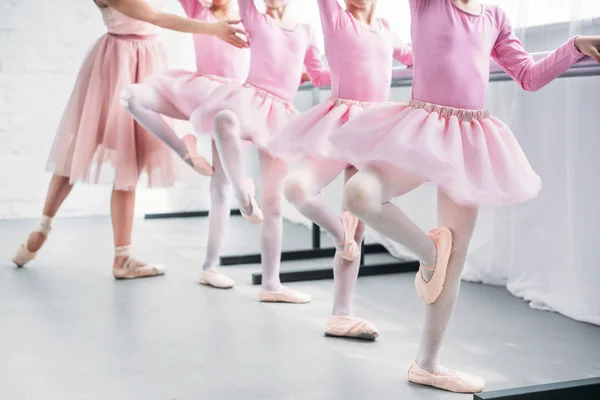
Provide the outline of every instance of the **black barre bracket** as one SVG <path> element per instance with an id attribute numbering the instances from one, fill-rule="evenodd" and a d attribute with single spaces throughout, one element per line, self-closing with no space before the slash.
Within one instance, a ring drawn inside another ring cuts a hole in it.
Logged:
<path id="1" fill-rule="evenodd" d="M 336 250 L 335 248 L 317 248 L 292 251 L 285 251 L 281 253 L 281 262 L 289 261 L 308 260 L 312 259 L 327 258 L 334 257 Z M 248 264 L 261 264 L 261 254 L 249 254 L 245 255 L 224 256 L 220 257 L 220 266 L 226 266 Z M 386 250 L 381 244 L 370 244 L 365 246 L 365 250 L 366 254 L 377 254 L 386 252 Z"/>
<path id="2" fill-rule="evenodd" d="M 360 267 L 358 276 L 375 276 L 419 271 L 419 261 L 399 260 L 394 262 L 371 265 L 365 265 L 365 253 L 368 253 L 367 249 L 372 245 L 365 245 L 363 240 L 361 244 L 361 252 Z M 280 279 L 281 283 L 322 280 L 333 279 L 333 267 L 328 268 L 306 269 L 286 271 L 280 271 Z M 260 285 L 262 282 L 262 273 L 252 273 L 252 281 L 253 285 Z"/>
<path id="3" fill-rule="evenodd" d="M 474 394 L 473 400 L 580 400 L 600 400 L 600 377 L 594 378 L 562 382 L 540 385 L 511 389 L 501 390 Z"/>
<path id="4" fill-rule="evenodd" d="M 210 211 L 186 211 L 184 212 L 161 213 L 145 214 L 144 219 L 169 219 L 182 218 L 203 217 L 207 217 Z M 236 209 L 232 209 L 230 215 L 235 216 L 240 216 L 241 214 L 240 210 Z"/>
<path id="5" fill-rule="evenodd" d="M 358 276 L 375 276 L 402 273 L 419 271 L 419 261 L 397 261 L 399 262 L 386 263 L 371 265 L 361 265 Z M 280 272 L 280 279 L 281 283 L 322 280 L 333 279 L 333 268 L 329 268 L 289 271 L 284 271 Z M 252 281 L 253 285 L 260 285 L 262 282 L 262 273 L 252 273 Z"/>

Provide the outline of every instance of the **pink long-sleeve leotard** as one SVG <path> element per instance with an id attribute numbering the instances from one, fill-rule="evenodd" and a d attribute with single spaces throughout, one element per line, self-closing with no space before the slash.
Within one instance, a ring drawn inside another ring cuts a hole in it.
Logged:
<path id="1" fill-rule="evenodd" d="M 404 65 L 412 65 L 413 61 L 411 48 L 401 42 L 397 35 L 391 30 L 386 20 L 377 18 L 377 23 L 371 27 L 357 20 L 347 11 L 340 6 L 337 0 L 318 0 L 320 14 L 324 36 L 325 52 L 332 75 L 331 81 L 332 97 L 367 102 L 380 102 L 388 100 L 390 89 L 393 57 Z"/>
<path id="2" fill-rule="evenodd" d="M 411 35 L 414 48 L 415 68 L 413 82 L 413 98 L 417 100 L 464 109 L 483 109 L 489 80 L 490 56 L 515 80 L 526 90 L 533 91 L 541 88 L 557 77 L 583 56 L 575 47 L 573 38 L 546 57 L 536 62 L 524 49 L 522 44 L 516 36 L 504 11 L 496 6 L 483 5 L 481 14 L 475 15 L 462 10 L 451 0 L 409 0 L 412 17 Z"/>
<path id="3" fill-rule="evenodd" d="M 398 185 L 406 184 L 402 180 L 406 172 L 437 185 L 459 204 L 473 206 L 483 205 L 501 206 L 521 203 L 535 197 L 541 188 L 541 181 L 529 163 L 513 134 L 507 126 L 483 109 L 489 80 L 490 57 L 527 91 L 540 89 L 564 72 L 583 56 L 576 48 L 572 39 L 544 58 L 536 62 L 525 50 L 513 30 L 504 12 L 499 7 L 483 5 L 480 14 L 471 14 L 461 9 L 451 0 L 409 0 L 411 11 L 411 33 L 414 50 L 414 75 L 412 93 L 413 99 L 406 105 L 392 103 L 370 108 L 336 132 L 331 139 L 333 146 L 346 157 L 344 160 L 360 168 L 383 164 L 394 167 L 389 170 L 391 182 L 398 178 Z"/>
<path id="4" fill-rule="evenodd" d="M 198 72 L 203 74 L 223 77 L 233 79 L 237 81 L 243 81 L 245 77 L 245 61 L 248 51 L 245 49 L 240 49 L 233 46 L 214 36 L 206 35 L 193 35 L 193 39 L 196 58 L 196 67 Z M 199 0 L 179 0 L 187 16 L 191 18 L 203 21 L 218 21 L 212 13 L 209 7 L 204 4 Z"/>
<path id="5" fill-rule="evenodd" d="M 278 21 L 266 14 L 262 14 L 256 9 L 253 0 L 238 0 L 240 12 L 245 28 L 248 32 L 251 51 L 249 74 L 244 85 L 227 85 L 216 91 L 199 110 L 192 115 L 191 120 L 197 132 L 213 133 L 214 120 L 219 112 L 225 110 L 232 111 L 239 121 L 241 138 L 249 141 L 259 148 L 264 149 L 269 138 L 276 134 L 296 111 L 292 103 L 299 86 L 304 65 L 311 82 L 316 86 L 326 86 L 330 84 L 330 72 L 323 64 L 314 33 L 308 24 L 298 24 L 293 28 L 285 28 Z"/>
<path id="6" fill-rule="evenodd" d="M 250 36 L 251 55 L 250 68 L 247 83 L 287 101 L 292 101 L 298 89 L 300 79 L 304 65 L 311 82 L 316 86 L 327 86 L 330 82 L 330 74 L 328 69 L 324 67 L 316 42 L 314 31 L 308 24 L 299 24 L 293 29 L 288 29 L 281 26 L 279 22 L 268 15 L 261 13 L 256 9 L 253 0 L 238 0 L 241 17 Z"/>
<path id="7" fill-rule="evenodd" d="M 325 52 L 331 71 L 331 98 L 326 101 L 291 119 L 269 144 L 269 150 L 274 154 L 292 163 L 304 158 L 340 158 L 335 148 L 331 146 L 330 137 L 340 127 L 372 104 L 388 101 L 392 71 L 392 61 L 394 57 L 405 65 L 412 65 L 412 49 L 402 43 L 384 19 L 377 19 L 374 26 L 369 26 L 355 19 L 352 14 L 342 8 L 336 0 L 318 0 L 320 14 L 324 36 Z"/>

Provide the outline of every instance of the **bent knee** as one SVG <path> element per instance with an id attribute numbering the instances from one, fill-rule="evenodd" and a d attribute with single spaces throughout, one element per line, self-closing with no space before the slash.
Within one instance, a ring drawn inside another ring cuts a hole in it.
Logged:
<path id="1" fill-rule="evenodd" d="M 214 123 L 215 131 L 220 134 L 224 134 L 231 133 L 234 128 L 238 126 L 239 121 L 236 114 L 229 110 L 220 110 L 215 116 Z"/>
<path id="2" fill-rule="evenodd" d="M 213 204 L 217 204 L 228 203 L 230 198 L 231 190 L 229 182 L 225 179 L 215 178 L 213 174 L 210 184 L 210 191 L 211 201 Z"/>
<path id="3" fill-rule="evenodd" d="M 311 194 L 310 190 L 311 186 L 309 181 L 298 174 L 291 174 L 284 182 L 283 193 L 284 191 L 284 197 L 291 203 L 296 206 L 300 205 L 306 202 Z"/>
<path id="4" fill-rule="evenodd" d="M 368 215 L 375 211 L 381 207 L 381 200 L 376 187 L 369 186 L 369 178 L 356 175 L 346 183 L 344 190 L 344 204 L 348 211 L 358 216 L 363 216 Z"/>
<path id="5" fill-rule="evenodd" d="M 134 96 L 134 94 L 132 86 L 128 86 L 121 91 L 120 96 L 120 104 L 123 108 L 128 109 L 130 109 L 132 100 Z"/>

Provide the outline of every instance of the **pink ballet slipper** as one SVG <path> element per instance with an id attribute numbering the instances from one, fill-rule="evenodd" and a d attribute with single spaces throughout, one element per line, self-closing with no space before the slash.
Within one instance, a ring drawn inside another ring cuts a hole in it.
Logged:
<path id="1" fill-rule="evenodd" d="M 358 225 L 358 219 L 351 213 L 347 211 L 344 211 L 341 216 L 344 228 L 344 238 L 343 242 L 336 243 L 342 248 L 338 252 L 342 258 L 350 261 L 354 261 L 360 259 L 360 249 L 354 238 L 355 233 Z"/>
<path id="2" fill-rule="evenodd" d="M 298 304 L 309 303 L 311 300 L 311 295 L 283 286 L 281 286 L 278 291 L 273 291 L 262 288 L 259 293 L 259 300 L 262 302 L 293 303 Z"/>
<path id="3" fill-rule="evenodd" d="M 245 206 L 249 206 L 253 209 L 251 214 L 246 214 L 243 212 L 241 212 L 242 217 L 246 220 L 254 224 L 260 224 L 263 220 L 263 215 L 262 211 L 256 202 L 255 195 L 255 186 L 251 178 L 247 178 L 247 186 L 249 197 L 249 202 L 243 205 Z"/>
<path id="4" fill-rule="evenodd" d="M 325 336 L 355 338 L 364 340 L 373 341 L 379 336 L 380 332 L 370 321 L 353 316 L 346 316 L 334 315 L 329 318 L 326 325 Z"/>
<path id="5" fill-rule="evenodd" d="M 22 267 L 31 261 L 37 256 L 37 252 L 31 252 L 28 247 L 29 236 L 19 247 L 16 252 L 12 258 L 12 260 L 16 265 L 18 267 Z M 42 234 L 46 239 L 51 230 L 51 226 L 52 218 L 45 215 L 43 215 L 39 225 L 36 229 L 34 229 L 33 233 L 37 232 Z"/>
<path id="6" fill-rule="evenodd" d="M 422 369 L 415 360 L 411 365 L 408 371 L 408 380 L 417 384 L 429 386 L 453 392 L 464 393 L 476 393 L 480 392 L 484 389 L 485 383 L 483 378 L 452 370 L 446 369 L 441 366 L 432 374 Z"/>
<path id="7" fill-rule="evenodd" d="M 125 279 L 131 279 L 149 277 L 164 275 L 166 272 L 165 266 L 157 264 L 147 265 L 140 265 L 139 262 L 130 256 L 130 246 L 121 246 L 115 248 L 115 256 L 120 257 L 120 256 L 128 258 L 121 268 L 113 268 L 113 275 L 116 280 Z"/>
<path id="8" fill-rule="evenodd" d="M 431 231 L 427 234 L 433 239 L 437 252 L 435 265 L 429 266 L 425 266 L 421 265 L 415 279 L 415 284 L 416 290 L 419 296 L 425 304 L 431 304 L 437 300 L 443 289 L 448 264 L 451 253 L 453 240 L 451 231 L 448 228 L 442 227 Z M 423 269 L 434 272 L 429 281 L 424 280 L 422 274 Z"/>
<path id="9" fill-rule="evenodd" d="M 198 155 L 197 150 L 197 140 L 193 135 L 189 134 L 182 138 L 188 152 L 183 159 L 184 161 L 191 160 L 194 170 L 200 174 L 204 176 L 212 176 L 214 172 L 212 167 L 205 158 Z"/>
<path id="10" fill-rule="evenodd" d="M 212 268 L 207 270 L 202 271 L 199 279 L 199 283 L 216 288 L 224 289 L 228 289 L 233 287 L 235 283 L 232 279 L 221 273 L 219 273 L 216 269 Z"/>

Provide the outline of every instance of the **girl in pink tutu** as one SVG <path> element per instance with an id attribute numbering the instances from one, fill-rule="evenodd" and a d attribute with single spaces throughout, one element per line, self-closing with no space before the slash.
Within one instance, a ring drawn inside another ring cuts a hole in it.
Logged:
<path id="1" fill-rule="evenodd" d="M 296 111 L 292 103 L 298 88 L 304 64 L 311 81 L 317 86 L 324 86 L 330 83 L 329 71 L 323 66 L 313 31 L 309 25 L 289 21 L 286 17 L 287 0 L 265 0 L 266 13 L 262 14 L 256 9 L 253 0 L 238 0 L 240 14 L 250 38 L 251 56 L 249 76 L 243 85 L 229 84 L 219 87 L 190 118 L 196 132 L 213 134 L 219 158 L 226 176 L 233 188 L 235 198 L 239 203 L 243 217 L 253 223 L 261 223 L 261 249 L 263 276 L 259 299 L 264 302 L 306 303 L 311 300 L 310 295 L 281 286 L 279 278 L 282 228 L 281 205 L 281 182 L 287 171 L 286 164 L 268 153 L 265 148 L 268 139 L 283 126 Z M 250 142 L 259 149 L 261 182 L 261 211 L 255 199 L 254 184 L 245 176 L 242 144 L 244 140 Z"/>
<path id="2" fill-rule="evenodd" d="M 480 392 L 485 385 L 482 378 L 444 368 L 438 362 L 442 342 L 456 301 L 468 246 L 474 229 L 479 206 L 502 206 L 520 203 L 536 197 L 542 182 L 532 169 L 510 129 L 483 109 L 489 77 L 490 56 L 527 91 L 538 90 L 563 73 L 586 53 L 599 60 L 600 37 L 574 37 L 545 58 L 535 61 L 523 48 L 504 12 L 499 7 L 483 5 L 474 0 L 410 0 L 415 64 L 412 97 L 408 105 L 390 104 L 371 107 L 332 135 L 332 144 L 344 160 L 361 169 L 345 186 L 345 206 L 369 226 L 410 249 L 422 263 L 415 281 L 418 294 L 426 304 L 425 320 L 418 353 L 408 372 L 409 381 L 456 392 Z M 424 182 L 430 182 L 438 186 L 438 211 L 440 228 L 425 234 L 390 200 L 413 190 Z"/>
<path id="3" fill-rule="evenodd" d="M 236 35 L 245 32 L 227 22 L 212 23 L 197 21 L 157 11 L 163 0 L 97 0 L 96 4 L 101 10 L 108 32 L 98 40 L 84 61 L 58 130 L 46 169 L 54 173 L 49 188 L 40 225 L 19 248 L 12 260 L 20 267 L 33 259 L 50 232 L 52 219 L 76 182 L 98 183 L 101 170 L 108 170 L 114 176 L 111 206 L 115 251 L 113 275 L 118 279 L 160 275 L 165 272 L 164 266 L 141 263 L 130 256 L 130 248 L 136 185 L 141 173 L 147 173 L 149 186 L 170 186 L 175 178 L 175 169 L 171 153 L 160 141 L 149 135 L 131 119 L 118 103 L 120 90 L 132 83 L 141 81 L 156 71 L 165 68 L 163 48 L 156 35 L 160 27 L 185 32 L 214 35 L 238 47 L 247 45 Z"/>
<path id="4" fill-rule="evenodd" d="M 352 299 L 360 262 L 360 249 L 358 244 L 363 241 L 364 227 L 352 214 L 345 212 L 340 215 L 332 210 L 322 198 L 319 192 L 344 171 L 346 181 L 358 171 L 353 166 L 337 157 L 329 139 L 336 130 L 372 105 L 389 100 L 393 57 L 406 65 L 412 65 L 412 52 L 390 29 L 386 20 L 373 18 L 376 4 L 375 0 L 348 0 L 345 11 L 336 0 L 318 0 L 325 42 L 325 51 L 332 73 L 332 92 L 329 100 L 291 119 L 269 145 L 270 152 L 292 163 L 297 163 L 284 183 L 284 195 L 301 213 L 332 235 L 338 249 L 334 261 L 334 302 L 332 315 L 326 324 L 326 334 L 331 336 L 350 337 L 373 340 L 380 334 L 371 322 L 353 316 Z"/>
<path id="5" fill-rule="evenodd" d="M 171 126 L 165 122 L 162 115 L 178 119 L 189 120 L 190 116 L 212 93 L 215 89 L 226 83 L 239 84 L 243 82 L 245 61 L 250 52 L 246 49 L 238 48 L 211 36 L 203 35 L 193 35 L 195 49 L 197 70 L 193 72 L 182 70 L 170 70 L 153 75 L 141 84 L 134 84 L 125 89 L 121 95 L 122 103 L 135 120 L 152 134 L 167 145 L 202 175 L 212 175 L 210 184 L 211 202 L 209 217 L 209 231 L 206 258 L 200 278 L 200 282 L 218 288 L 232 288 L 235 281 L 216 270 L 219 254 L 230 213 L 229 200 L 229 184 L 222 167 L 214 141 L 212 146 L 213 168 L 202 158 L 196 154 L 196 139 L 192 134 L 180 139 Z M 179 0 L 187 16 L 200 21 L 239 20 L 239 15 L 233 11 L 233 0 L 214 0 L 210 6 L 206 5 L 198 0 Z"/>

